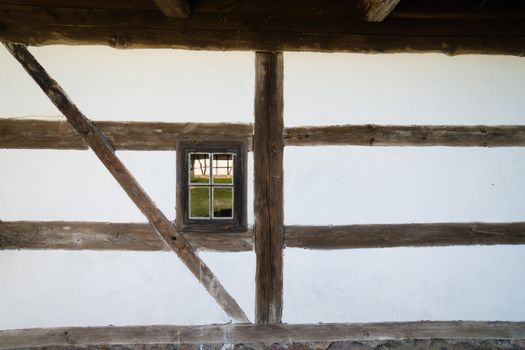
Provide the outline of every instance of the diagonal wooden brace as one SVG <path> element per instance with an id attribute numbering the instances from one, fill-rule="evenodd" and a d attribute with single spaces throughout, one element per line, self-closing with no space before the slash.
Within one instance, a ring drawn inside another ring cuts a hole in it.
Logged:
<path id="1" fill-rule="evenodd" d="M 24 45 L 9 43 L 4 43 L 9 52 L 16 58 L 59 110 L 63 113 L 74 128 L 87 143 L 136 205 L 146 217 L 152 226 L 168 245 L 178 256 L 217 302 L 231 318 L 241 322 L 249 322 L 248 318 L 232 296 L 228 293 L 217 278 L 202 260 L 198 257 L 182 234 L 178 232 L 172 224 L 160 210 L 139 184 L 115 153 L 114 148 L 104 134 L 76 107 L 56 81 L 52 79 L 31 54 Z"/>

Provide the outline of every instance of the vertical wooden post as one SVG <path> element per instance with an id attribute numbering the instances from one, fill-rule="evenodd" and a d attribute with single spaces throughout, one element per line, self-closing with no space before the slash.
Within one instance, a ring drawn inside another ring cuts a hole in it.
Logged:
<path id="1" fill-rule="evenodd" d="M 281 323 L 282 310 L 283 268 L 283 226 L 284 222 L 283 207 L 283 59 L 282 53 L 266 52 L 257 52 L 256 60 L 255 104 L 254 108 L 255 118 L 253 151 L 254 159 L 254 188 L 256 275 L 256 300 L 255 317 L 257 323 Z"/>

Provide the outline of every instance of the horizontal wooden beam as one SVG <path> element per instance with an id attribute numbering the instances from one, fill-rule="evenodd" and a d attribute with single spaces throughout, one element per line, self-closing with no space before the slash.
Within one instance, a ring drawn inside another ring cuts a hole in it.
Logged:
<path id="1" fill-rule="evenodd" d="M 174 150 L 178 141 L 199 141 L 208 139 L 241 140 L 249 140 L 250 148 L 253 130 L 253 125 L 238 123 L 177 123 L 97 121 L 96 125 L 106 136 L 117 150 Z M 89 149 L 85 143 L 68 121 L 33 119 L 0 118 L 0 148 L 53 149 Z"/>
<path id="2" fill-rule="evenodd" d="M 24 221 L 4 222 L 0 221 L 0 249 L 53 249 L 76 250 L 120 250 L 143 251 L 167 251 L 171 250 L 158 235 L 149 223 L 118 223 L 96 222 L 76 222 L 54 221 L 43 222 L 35 221 Z M 203 233 L 185 233 L 184 237 L 195 250 L 208 251 L 226 251 L 230 252 L 249 251 L 253 250 L 253 232 L 251 230 L 246 232 L 232 233 L 213 232 Z"/>
<path id="3" fill-rule="evenodd" d="M 517 222 L 513 223 L 442 223 L 420 224 L 379 224 L 336 226 L 285 226 L 285 243 L 287 247 L 292 247 L 312 249 L 341 249 L 364 248 L 407 247 L 471 245 L 523 244 L 525 244 L 525 222 Z"/>
<path id="4" fill-rule="evenodd" d="M 495 126 L 479 125 L 475 126 L 443 125 L 432 126 L 418 125 L 407 126 L 393 125 L 335 125 L 333 126 L 309 126 L 286 128 L 284 137 L 286 146 L 342 145 L 367 146 L 444 146 L 467 147 L 506 147 L 525 146 L 525 125 L 505 125 Z"/>
<path id="5" fill-rule="evenodd" d="M 434 126 L 430 125 L 395 126 L 383 125 L 333 125 L 331 126 L 307 126 L 284 128 L 284 143 L 288 146 L 343 145 L 370 146 L 443 146 L 466 147 L 525 147 L 525 125 L 503 125 L 497 126 L 479 125 L 475 126 L 447 125 Z M 247 140 L 251 149 L 253 130 L 253 124 L 233 123 L 177 123 L 100 121 L 95 123 L 111 141 L 117 150 L 174 150 L 178 140 L 193 140 L 197 141 L 210 139 Z M 88 149 L 85 144 L 68 122 L 53 120 L 0 118 L 0 148 L 39 149 Z"/>
<path id="6" fill-rule="evenodd" d="M 284 245 L 290 248 L 323 249 L 338 249 L 433 246 L 476 245 L 502 245 L 525 244 L 525 221 L 512 223 L 447 223 L 413 224 L 352 225 L 344 226 L 285 226 Z M 147 223 L 64 222 L 60 221 L 42 222 L 36 221 L 22 221 L 4 222 L 0 221 L 0 249 L 40 249 L 161 251 L 169 250 Z M 234 252 L 253 250 L 253 229 L 246 232 L 234 233 L 186 233 L 185 236 L 192 247 L 197 250 Z"/>
<path id="7" fill-rule="evenodd" d="M 156 7 L 138 9 L 128 8 L 111 9 L 105 8 L 82 8 L 71 6 L 48 6 L 0 0 L 0 40 L 39 46 L 55 44 L 82 45 L 107 45 L 120 48 L 172 48 L 218 50 L 345 52 L 386 53 L 413 52 L 440 52 L 452 55 L 467 53 L 525 55 L 525 23 L 520 19 L 492 20 L 489 25 L 486 20 L 437 19 L 389 18 L 382 22 L 371 23 L 357 19 L 355 1 L 310 1 L 313 5 L 295 2 L 296 6 L 275 2 L 269 5 L 259 1 L 239 2 L 226 5 L 218 2 L 210 6 L 208 1 L 196 2 L 190 18 L 179 18 L 165 17 Z"/>
<path id="8" fill-rule="evenodd" d="M 238 324 L 191 326 L 164 326 L 90 327 L 7 330 L 0 331 L 0 349 L 27 348 L 38 348 L 50 346 L 73 346 L 78 347 L 102 345 L 167 344 L 231 344 L 313 342 L 383 340 L 424 339 L 486 339 L 521 340 L 525 339 L 525 322 L 448 321 L 421 321 L 417 322 L 367 323 L 330 324 Z"/>

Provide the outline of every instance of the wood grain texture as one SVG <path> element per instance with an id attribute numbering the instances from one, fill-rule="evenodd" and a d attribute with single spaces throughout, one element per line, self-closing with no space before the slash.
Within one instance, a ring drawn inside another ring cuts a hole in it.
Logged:
<path id="1" fill-rule="evenodd" d="M 333 125 L 329 126 L 307 126 L 284 128 L 284 141 L 286 146 L 343 145 L 368 146 L 439 146 L 462 147 L 525 147 L 525 125 L 502 125 L 498 126 L 480 125 L 471 126 L 455 125 L 413 125 L 409 126 L 399 125 Z M 174 123 L 97 121 L 96 125 L 107 137 L 116 150 L 175 150 L 178 141 L 235 140 L 246 140 L 250 151 L 252 144 L 253 125 L 240 123 Z M 0 118 L 0 148 L 27 149 L 88 149 L 87 145 L 68 122 L 36 119 L 20 119 Z"/>
<path id="2" fill-rule="evenodd" d="M 358 5 L 361 9 L 363 16 L 367 21 L 372 22 L 381 22 L 392 12 L 399 2 L 401 0 L 360 0 Z"/>
<path id="3" fill-rule="evenodd" d="M 480 245 L 502 245 L 525 244 L 525 222 L 512 223 L 434 223 L 324 226 L 284 226 L 284 246 L 291 248 L 320 249 L 340 249 L 431 246 Z M 161 251 L 170 249 L 148 223 L 108 223 L 104 222 L 38 221 L 22 221 L 4 222 L 0 221 L 0 249 L 43 249 Z M 234 252 L 253 250 L 253 227 L 245 232 L 208 232 L 204 233 L 188 232 L 183 235 L 195 250 Z"/>
<path id="4" fill-rule="evenodd" d="M 199 141 L 212 139 L 217 140 L 246 140 L 250 149 L 254 125 L 238 123 L 168 123 L 160 122 L 132 122 L 96 121 L 96 125 L 107 138 L 116 150 L 175 150 L 178 141 Z M 39 149 L 88 149 L 87 144 L 67 121 L 31 119 L 0 118 L 0 148 Z"/>
<path id="5" fill-rule="evenodd" d="M 525 244 L 525 222 L 517 222 L 513 223 L 439 223 L 417 224 L 396 224 L 321 226 L 285 226 L 285 247 L 291 247 L 313 249 L 341 249 L 364 248 L 406 247 L 429 246 L 480 245 L 513 244 Z"/>
<path id="6" fill-rule="evenodd" d="M 363 340 L 328 342 L 284 342 L 270 344 L 256 343 L 242 343 L 233 345 L 228 343 L 198 344 L 173 344 L 169 343 L 163 344 L 127 344 L 105 345 L 92 346 L 86 347 L 90 350 L 179 350 L 200 350 L 204 349 L 209 350 L 222 350 L 226 347 L 233 347 L 240 350 L 250 350 L 254 349 L 261 350 L 337 350 L 422 350 L 430 349 L 435 350 L 468 350 L 479 349 L 502 350 L 525 350 L 525 341 L 521 340 L 499 339 L 406 339 L 398 340 L 386 339 L 384 340 Z M 52 347 L 45 347 L 46 350 L 70 350 L 72 346 L 54 346 Z"/>
<path id="7" fill-rule="evenodd" d="M 168 17 L 179 18 L 187 18 L 190 14 L 190 7 L 189 0 L 154 0 L 155 3 L 160 10 L 164 15 Z"/>
<path id="8" fill-rule="evenodd" d="M 525 146 L 525 125 L 509 125 L 493 126 L 481 125 L 471 126 L 449 125 L 428 126 L 420 125 L 405 126 L 399 125 L 333 125 L 331 126 L 309 126 L 286 128 L 284 137 L 286 146 L 342 145 L 367 146 L 442 146 L 465 147 L 508 147 Z"/>
<path id="9" fill-rule="evenodd" d="M 113 147 L 110 142 L 98 128 L 76 107 L 56 81 L 52 79 L 23 45 L 9 43 L 4 45 L 40 87 L 53 103 L 64 115 L 75 129 L 82 137 L 128 195 L 145 216 L 153 227 L 176 254 L 229 316 L 238 321 L 249 322 L 248 318 L 230 294 L 226 291 L 217 278 L 203 261 L 196 255 L 191 246 L 159 209 L 122 162 L 116 155 Z"/>
<path id="10" fill-rule="evenodd" d="M 283 53 L 257 52 L 255 62 L 255 104 L 254 108 L 255 118 L 253 147 L 254 167 L 254 197 L 256 272 L 256 303 L 255 314 L 257 323 L 280 323 L 282 314 L 283 260 L 283 224 L 284 220 L 283 207 L 283 91 Z"/>
<path id="11" fill-rule="evenodd" d="M 194 326 L 149 326 L 65 328 L 6 330 L 0 331 L 0 349 L 57 346 L 81 347 L 93 345 L 137 344 L 214 344 L 263 343 L 268 344 L 277 343 L 343 341 L 358 340 L 447 339 L 493 339 L 520 340 L 525 339 L 525 322 L 448 321 L 422 321 L 416 322 L 326 324 L 276 324 L 272 325 L 258 324 L 237 324 Z"/>
<path id="12" fill-rule="evenodd" d="M 146 251 L 170 251 L 171 249 L 159 236 L 149 223 L 124 223 L 90 222 L 52 221 L 45 222 L 39 221 L 22 221 L 4 222 L 0 221 L 0 249 L 53 249 L 76 250 L 113 250 Z M 198 233 L 192 232 L 185 233 L 184 236 L 194 250 L 236 252 L 253 250 L 253 228 L 243 232 L 235 232 L 231 233 L 217 232 Z"/>
<path id="13" fill-rule="evenodd" d="M 302 7 L 296 0 L 290 5 L 281 2 L 241 1 L 207 1 L 197 2 L 189 19 L 165 17 L 154 5 L 144 6 L 133 4 L 128 8 L 123 5 L 114 5 L 117 9 L 113 9 L 108 5 L 67 4 L 59 2 L 54 6 L 44 6 L 45 2 L 17 3 L 6 0 L 0 0 L 0 40 L 24 43 L 30 45 L 66 44 L 73 45 L 106 45 L 123 48 L 166 47 L 175 48 L 217 50 L 351 52 L 441 52 L 452 55 L 466 53 L 523 55 L 525 51 L 525 24 L 522 18 L 509 18 L 498 20 L 473 19 L 469 20 L 451 19 L 389 18 L 379 24 L 356 20 L 356 2 L 334 1 L 312 1 Z"/>

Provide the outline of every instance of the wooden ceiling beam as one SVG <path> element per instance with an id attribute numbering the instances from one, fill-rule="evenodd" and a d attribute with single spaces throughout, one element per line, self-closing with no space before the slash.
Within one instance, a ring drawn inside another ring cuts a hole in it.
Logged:
<path id="1" fill-rule="evenodd" d="M 187 18 L 190 14 L 190 7 L 189 0 L 153 0 L 159 9 L 165 16 L 175 18 Z"/>
<path id="2" fill-rule="evenodd" d="M 359 0 L 359 6 L 363 14 L 363 17 L 369 22 L 381 22 L 392 12 L 399 2 L 401 0 Z"/>
<path id="3" fill-rule="evenodd" d="M 169 48 L 219 50 L 347 52 L 380 53 L 419 52 L 442 52 L 450 55 L 467 53 L 525 55 L 525 20 L 505 17 L 501 20 L 469 19 L 441 19 L 395 18 L 396 9 L 388 20 L 378 23 L 361 22 L 356 14 L 345 14 L 351 9 L 334 5 L 335 1 L 330 2 L 331 6 L 318 4 L 319 12 L 280 12 L 264 13 L 264 2 L 254 2 L 263 8 L 243 9 L 243 13 L 225 10 L 218 3 L 216 8 L 204 9 L 206 2 L 194 10 L 189 18 L 167 18 L 156 9 L 104 9 L 40 6 L 8 2 L 4 3 L 0 0 L 0 40 L 35 45 L 65 44 L 72 45 L 107 45 L 120 48 Z M 348 2 L 336 1 L 341 4 Z"/>
<path id="4" fill-rule="evenodd" d="M 287 248 L 319 249 L 323 250 L 342 249 L 400 247 L 425 247 L 483 245 L 508 245 L 525 244 L 525 222 L 501 223 L 481 223 L 433 223 L 344 225 L 322 226 L 284 226 L 284 243 Z M 42 249 L 92 250 L 153 251 L 166 251 L 170 250 L 149 223 L 116 223 L 94 222 L 52 221 L 0 221 L 0 249 L 22 249 L 27 250 Z M 253 228 L 245 232 L 229 233 L 185 233 L 184 236 L 195 250 L 232 252 L 253 251 Z"/>
<path id="5" fill-rule="evenodd" d="M 203 261 L 196 255 L 188 241 L 180 234 L 147 194 L 115 153 L 114 149 L 110 142 L 91 120 L 86 117 L 74 104 L 69 98 L 58 83 L 50 77 L 44 69 L 29 52 L 24 45 L 9 43 L 4 45 L 40 87 L 56 107 L 60 110 L 113 176 L 130 198 L 146 217 L 151 225 L 155 229 L 165 242 L 179 257 L 187 267 L 229 316 L 235 320 L 243 322 L 249 322 L 248 318 L 232 296 L 226 291 L 218 279 Z"/>
<path id="6" fill-rule="evenodd" d="M 305 324 L 278 324 L 272 325 L 244 324 L 174 326 L 130 326 L 47 328 L 0 330 L 0 350 L 26 348 L 63 347 L 80 347 L 145 344 L 222 344 L 261 344 L 308 342 L 357 341 L 378 340 L 431 339 L 521 340 L 525 339 L 525 322 L 479 321 L 419 321 L 413 322 Z"/>

